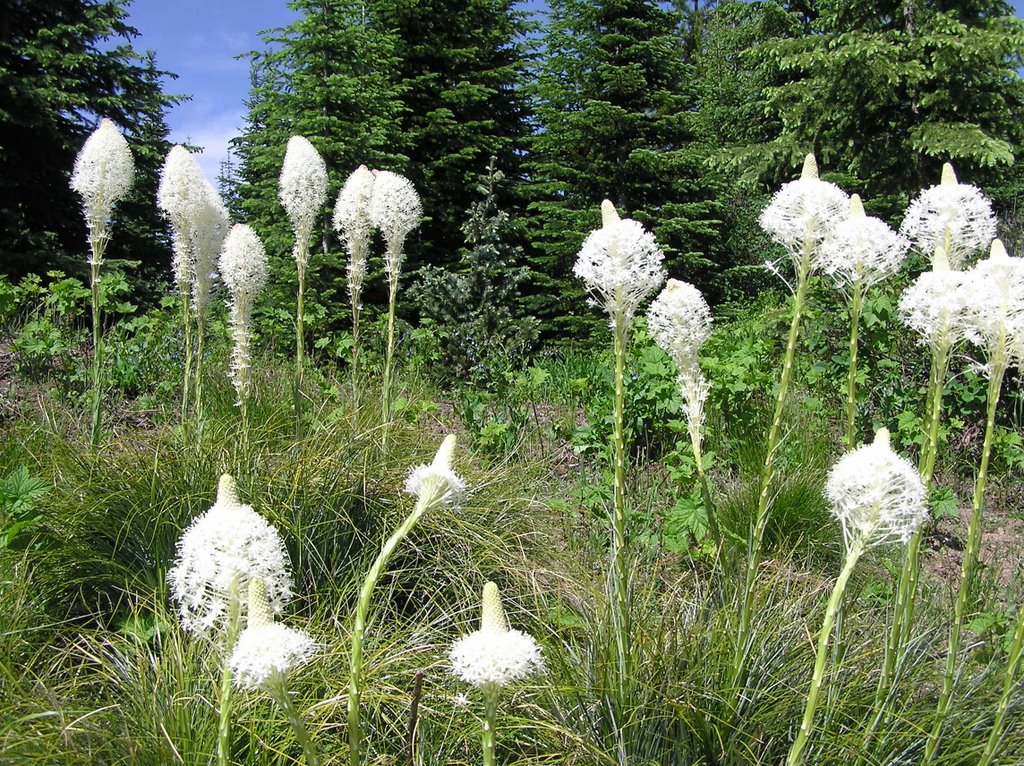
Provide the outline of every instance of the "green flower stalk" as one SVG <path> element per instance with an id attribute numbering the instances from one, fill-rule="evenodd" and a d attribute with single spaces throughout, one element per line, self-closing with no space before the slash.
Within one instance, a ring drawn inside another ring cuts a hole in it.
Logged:
<path id="1" fill-rule="evenodd" d="M 100 267 L 110 236 L 111 219 L 114 205 L 126 196 L 134 180 L 134 162 L 126 140 L 109 119 L 104 118 L 97 129 L 88 138 L 77 156 L 69 185 L 81 198 L 88 232 L 90 275 L 92 306 L 93 353 L 91 410 L 91 445 L 98 445 L 101 432 L 103 346 L 102 338 L 101 315 Z"/>
<path id="2" fill-rule="evenodd" d="M 716 544 L 722 544 L 722 537 L 705 470 L 702 446 L 703 438 L 704 406 L 710 387 L 699 366 L 699 350 L 712 333 L 712 320 L 710 308 L 698 289 L 687 283 L 669 279 L 661 294 L 652 303 L 648 312 L 648 327 L 656 343 L 672 358 L 677 370 L 677 380 L 683 400 L 691 443 L 710 531 Z"/>
<path id="3" fill-rule="evenodd" d="M 994 420 L 1005 372 L 1011 364 L 1020 363 L 1021 334 L 1024 329 L 1024 259 L 1009 257 L 999 239 L 993 241 L 989 258 L 965 273 L 966 287 L 964 323 L 968 340 L 980 348 L 985 359 L 983 370 L 988 377 L 986 424 L 980 465 L 976 481 L 967 536 L 967 543 L 962 560 L 960 584 L 948 641 L 946 663 L 935 721 L 926 746 L 923 764 L 931 763 L 937 752 L 941 733 L 952 697 L 956 666 L 962 642 L 962 631 L 967 615 L 967 597 L 972 585 L 982 534 L 981 525 L 989 461 L 995 425 Z"/>
<path id="4" fill-rule="evenodd" d="M 483 766 L 496 766 L 495 747 L 497 708 L 501 691 L 508 684 L 525 678 L 534 672 L 544 668 L 539 646 L 532 637 L 509 627 L 496 583 L 487 582 L 483 590 L 480 629 L 460 638 L 450 650 L 451 671 L 460 679 L 481 689 L 484 695 L 485 711 L 482 734 Z"/>
<path id="5" fill-rule="evenodd" d="M 289 140 L 279 182 L 279 198 L 289 217 L 295 238 L 293 253 L 297 269 L 296 354 L 294 381 L 294 410 L 296 435 L 300 429 L 302 404 L 302 386 L 304 350 L 304 304 L 305 276 L 308 263 L 313 228 L 327 198 L 327 170 L 324 160 L 308 140 L 300 136 L 292 136 Z"/>
<path id="6" fill-rule="evenodd" d="M 978 766 L 988 766 L 996 762 L 996 752 L 1005 731 L 1013 692 L 1018 681 L 1017 675 L 1021 662 L 1022 652 L 1024 652 L 1024 606 L 1018 606 L 1018 619 L 1009 651 L 1006 666 L 1004 670 L 1003 687 L 997 706 L 995 719 Z"/>
<path id="7" fill-rule="evenodd" d="M 654 237 L 637 222 L 629 219 L 620 219 L 612 203 L 606 199 L 602 204 L 602 227 L 592 232 L 582 244 L 573 273 L 583 280 L 594 302 L 604 308 L 609 317 L 612 332 L 615 361 L 615 385 L 613 430 L 614 478 L 611 524 L 611 559 L 610 574 L 612 597 L 611 611 L 618 655 L 618 687 L 616 691 L 620 708 L 625 704 L 625 684 L 630 676 L 629 633 L 629 583 L 626 550 L 624 486 L 625 482 L 624 395 L 625 362 L 632 322 L 638 307 L 664 282 L 663 255 Z"/>
<path id="8" fill-rule="evenodd" d="M 854 194 L 851 198 L 848 218 L 836 226 L 832 234 L 822 245 L 821 258 L 822 271 L 830 277 L 834 284 L 849 299 L 851 326 L 847 388 L 847 404 L 845 442 L 848 449 L 856 447 L 856 380 L 859 326 L 865 295 L 869 288 L 894 274 L 902 264 L 910 245 L 909 240 L 895 232 L 883 221 L 866 215 L 859 195 Z"/>
<path id="9" fill-rule="evenodd" d="M 228 662 L 235 685 L 244 690 L 264 689 L 272 697 L 285 714 L 303 750 L 307 766 L 318 766 L 320 759 L 303 720 L 292 702 L 287 689 L 288 676 L 292 670 L 310 658 L 317 649 L 308 634 L 274 622 L 264 582 L 256 577 L 249 581 L 247 627 L 238 637 Z"/>
<path id="10" fill-rule="evenodd" d="M 373 225 L 369 217 L 369 205 L 373 194 L 374 174 L 361 164 L 349 177 L 339 195 L 336 203 L 333 222 L 344 242 L 349 255 L 348 274 L 348 287 L 351 301 L 353 336 L 352 361 L 353 380 L 358 379 L 360 355 L 360 319 L 362 287 L 366 271 L 370 240 L 373 230 Z"/>
<path id="11" fill-rule="evenodd" d="M 404 256 L 404 243 L 409 233 L 418 225 L 423 213 L 420 198 L 411 182 L 403 176 L 387 171 L 373 171 L 375 175 L 368 210 L 368 217 L 373 226 L 379 229 L 386 242 L 385 269 L 388 282 L 389 302 L 387 325 L 387 343 L 382 388 L 382 414 L 385 425 L 390 422 L 394 379 L 394 325 L 397 290 Z"/>
<path id="12" fill-rule="evenodd" d="M 821 246 L 841 220 L 846 217 L 849 207 L 849 197 L 834 184 L 819 180 L 815 156 L 808 154 L 805 160 L 800 179 L 787 183 L 776 194 L 761 215 L 760 224 L 773 240 L 784 247 L 796 273 L 797 281 L 794 293 L 794 307 L 759 486 L 758 503 L 751 538 L 732 668 L 732 681 L 739 695 L 750 635 L 751 609 L 756 576 L 760 567 L 764 534 L 770 514 L 771 489 L 775 474 L 775 462 L 781 437 L 782 419 L 791 381 L 797 341 L 810 277 L 819 269 Z M 780 274 L 777 265 L 768 263 L 770 269 Z"/>
<path id="13" fill-rule="evenodd" d="M 831 594 L 818 638 L 816 658 L 804 713 L 796 738 L 787 757 L 786 766 L 797 766 L 803 762 L 804 752 L 814 727 L 815 711 L 825 676 L 829 641 L 847 582 L 859 558 L 871 547 L 897 541 L 907 543 L 926 517 L 925 489 L 915 468 L 891 450 L 888 430 L 882 429 L 876 433 L 874 442 L 846 454 L 833 468 L 826 487 L 826 493 L 834 514 L 842 525 L 846 552 L 844 565 Z"/>
<path id="14" fill-rule="evenodd" d="M 226 237 L 219 261 L 222 278 L 230 293 L 230 305 L 231 325 L 235 343 L 232 356 L 231 376 L 236 390 L 242 423 L 242 437 L 247 447 L 249 426 L 248 407 L 252 391 L 251 364 L 251 320 L 256 298 L 266 283 L 268 270 L 266 253 L 259 238 L 249 226 L 237 223 Z"/>
<path id="15" fill-rule="evenodd" d="M 417 498 L 411 513 L 385 542 L 365 578 L 359 594 L 353 626 L 347 718 L 350 766 L 359 766 L 361 754 L 361 726 L 360 703 L 362 690 L 363 642 L 373 594 L 375 586 L 399 544 L 412 530 L 423 515 L 440 507 L 455 504 L 465 488 L 465 482 L 451 469 L 457 437 L 449 435 L 443 441 L 430 465 L 421 465 L 412 470 L 406 483 L 406 491 Z"/>

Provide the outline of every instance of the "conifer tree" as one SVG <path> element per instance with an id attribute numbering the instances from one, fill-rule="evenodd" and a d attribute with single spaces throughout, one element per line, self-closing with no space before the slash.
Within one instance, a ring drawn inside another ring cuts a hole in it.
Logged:
<path id="1" fill-rule="evenodd" d="M 551 0 L 548 30 L 542 41 L 544 53 L 535 90 L 539 127 L 531 147 L 529 190 L 533 241 L 538 250 L 533 259 L 534 285 L 528 305 L 545 323 L 546 332 L 561 334 L 597 320 L 585 310 L 583 288 L 570 276 L 571 265 L 586 234 L 599 225 L 598 210 L 602 199 L 609 198 L 621 212 L 651 228 L 665 251 L 669 275 L 702 284 L 714 264 L 708 259 L 719 232 L 715 185 L 704 173 L 692 130 L 694 99 L 686 84 L 693 68 L 686 58 L 681 15 L 652 0 Z M 566 305 L 579 305 L 576 315 L 563 316 Z"/>

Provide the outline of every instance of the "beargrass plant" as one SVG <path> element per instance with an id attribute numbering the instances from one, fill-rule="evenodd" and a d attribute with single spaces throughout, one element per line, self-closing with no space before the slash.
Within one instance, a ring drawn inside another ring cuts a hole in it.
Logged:
<path id="1" fill-rule="evenodd" d="M 800 179 L 787 183 L 775 195 L 760 217 L 760 224 L 776 243 L 783 247 L 796 272 L 793 312 L 761 474 L 757 508 L 751 535 L 733 662 L 733 677 L 737 689 L 741 688 L 750 627 L 750 607 L 754 584 L 761 561 L 764 532 L 770 516 L 771 495 L 778 449 L 782 434 L 782 419 L 791 382 L 797 342 L 810 277 L 820 269 L 821 247 L 848 212 L 849 200 L 846 194 L 835 185 L 819 179 L 817 164 L 813 155 L 807 155 Z M 769 263 L 770 268 L 778 273 L 778 268 Z"/>
<path id="2" fill-rule="evenodd" d="M 964 324 L 968 341 L 979 348 L 984 359 L 983 370 L 988 380 L 985 432 L 967 534 L 967 542 L 961 564 L 960 586 L 955 604 L 947 648 L 947 657 L 934 725 L 925 750 L 924 763 L 932 763 L 939 746 L 944 721 L 953 693 L 958 656 L 961 648 L 963 628 L 966 620 L 968 594 L 972 588 L 982 533 L 982 519 L 996 411 L 1005 374 L 1009 366 L 1022 363 L 1018 356 L 1024 331 L 1024 259 L 1009 257 L 999 239 L 993 241 L 989 258 L 979 263 L 965 274 L 966 286 Z"/>
<path id="3" fill-rule="evenodd" d="M 848 300 L 850 317 L 849 365 L 847 379 L 845 445 L 850 451 L 857 446 L 856 429 L 858 335 L 864 299 L 868 289 L 899 271 L 910 244 L 908 240 L 895 232 L 883 221 L 866 215 L 859 195 L 855 194 L 851 196 L 849 217 L 836 226 L 830 237 L 823 243 L 821 257 L 823 271 Z"/>
<path id="4" fill-rule="evenodd" d="M 373 226 L 379 229 L 385 241 L 385 271 L 388 283 L 388 308 L 386 349 L 382 385 L 382 416 L 385 426 L 391 422 L 394 379 L 395 312 L 397 292 L 404 256 L 405 241 L 410 232 L 418 226 L 423 213 L 421 200 L 414 186 L 407 178 L 389 171 L 376 171 L 368 208 L 368 217 Z"/>
<path id="5" fill-rule="evenodd" d="M 91 406 L 91 445 L 98 446 L 101 430 L 103 349 L 100 306 L 100 268 L 103 262 L 103 256 L 111 235 L 111 223 L 114 205 L 126 196 L 134 180 L 134 161 L 126 140 L 109 119 L 103 117 L 97 130 L 92 133 L 77 156 L 70 182 L 71 187 L 81 198 L 88 232 L 90 276 L 92 307 L 93 352 Z"/>
<path id="6" fill-rule="evenodd" d="M 296 434 L 300 429 L 302 413 L 302 385 L 305 343 L 304 332 L 304 305 L 305 275 L 309 260 L 312 232 L 327 198 L 327 171 L 325 162 L 316 149 L 307 139 L 301 136 L 292 136 L 289 140 L 279 181 L 279 197 L 291 223 L 295 239 L 293 250 L 297 271 L 296 348 L 294 379 L 294 410 Z"/>
<path id="7" fill-rule="evenodd" d="M 352 351 L 351 358 L 353 378 L 358 381 L 360 373 L 360 314 L 362 306 L 362 290 L 365 277 L 373 226 L 369 216 L 369 205 L 372 197 L 375 175 L 364 165 L 360 165 L 348 178 L 340 192 L 335 207 L 333 219 L 334 226 L 343 240 L 349 256 L 347 271 L 352 317 Z"/>
<path id="8" fill-rule="evenodd" d="M 626 545 L 625 475 L 626 453 L 624 433 L 624 392 L 625 364 L 632 323 L 638 307 L 664 282 L 663 255 L 654 237 L 637 222 L 629 219 L 621 219 L 610 201 L 602 202 L 602 227 L 592 232 L 582 244 L 573 273 L 583 280 L 592 298 L 609 315 L 615 361 L 614 383 L 613 444 L 614 471 L 609 578 L 610 610 L 617 649 L 617 673 L 613 689 L 619 714 L 624 712 L 627 700 L 627 686 L 631 671 L 629 632 L 629 568 Z"/>

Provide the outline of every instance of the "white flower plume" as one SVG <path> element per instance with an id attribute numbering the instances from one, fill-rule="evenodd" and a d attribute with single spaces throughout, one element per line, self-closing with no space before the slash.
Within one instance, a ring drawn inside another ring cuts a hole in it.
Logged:
<path id="1" fill-rule="evenodd" d="M 850 213 L 847 219 L 836 225 L 831 234 L 822 244 L 819 262 L 823 272 L 829 275 L 839 287 L 850 287 L 859 282 L 865 289 L 896 273 L 902 265 L 911 242 L 878 218 L 866 216 L 859 195 L 853 194 L 850 201 Z"/>
<path id="2" fill-rule="evenodd" d="M 389 171 L 372 171 L 375 175 L 367 214 L 372 224 L 380 230 L 387 244 L 387 252 L 385 260 L 385 269 L 389 282 L 396 284 L 401 271 L 403 246 L 405 238 L 418 225 L 423 214 L 422 204 L 419 195 L 411 182 L 403 176 Z"/>
<path id="3" fill-rule="evenodd" d="M 81 196 L 87 225 L 92 236 L 101 238 L 105 236 L 114 205 L 126 196 L 134 180 L 134 163 L 131 151 L 124 137 L 117 129 L 111 120 L 103 117 L 98 128 L 89 136 L 76 158 L 70 182 L 71 188 Z"/>
<path id="4" fill-rule="evenodd" d="M 366 268 L 368 248 L 374 226 L 369 217 L 369 207 L 373 192 L 375 178 L 365 165 L 360 165 L 349 177 L 339 194 L 334 211 L 333 224 L 343 239 L 350 258 L 348 268 L 349 290 L 351 296 L 356 297 L 360 294 Z"/>
<path id="5" fill-rule="evenodd" d="M 167 575 L 172 597 L 177 603 L 183 628 L 191 633 L 204 634 L 221 627 L 228 616 L 232 588 L 238 594 L 244 594 L 252 578 L 258 578 L 265 583 L 271 607 L 278 612 L 291 593 L 291 579 L 288 569 L 288 557 L 282 540 L 276 529 L 250 506 L 240 504 L 233 479 L 226 475 L 221 477 L 216 503 L 192 522 L 179 539 L 177 560 Z"/>
<path id="6" fill-rule="evenodd" d="M 279 182 L 279 198 L 289 217 L 296 239 L 296 245 L 293 252 L 300 269 L 304 269 L 308 258 L 308 243 L 318 216 L 326 202 L 328 176 L 325 162 L 313 145 L 303 136 L 293 136 L 289 139 Z"/>
<path id="7" fill-rule="evenodd" d="M 951 165 L 947 163 L 943 166 L 941 183 L 925 190 L 909 205 L 900 232 L 907 236 L 921 253 L 931 254 L 940 246 L 945 250 L 951 269 L 958 270 L 975 254 L 987 248 L 996 234 L 996 220 L 990 202 L 978 188 L 972 185 L 959 183 Z"/>
<path id="8" fill-rule="evenodd" d="M 964 298 L 965 307 L 963 320 L 967 339 L 981 349 L 988 363 L 984 369 L 991 375 L 993 364 L 1005 367 L 1020 361 L 1021 333 L 1024 328 L 1024 259 L 1009 257 L 1001 241 L 997 239 L 992 242 L 990 256 L 965 273 L 967 280 L 967 293 Z"/>
<path id="9" fill-rule="evenodd" d="M 584 283 L 596 302 L 604 307 L 614 323 L 617 316 L 630 322 L 640 304 L 664 282 L 663 254 L 652 234 L 644 229 L 637 221 L 619 218 L 611 202 L 605 200 L 602 206 L 603 226 L 590 234 L 582 244 L 573 271 Z"/>
<path id="10" fill-rule="evenodd" d="M 940 246 L 933 258 L 933 269 L 922 273 L 904 292 L 899 303 L 899 314 L 904 323 L 917 333 L 922 344 L 927 345 L 936 352 L 944 348 L 950 348 L 965 337 L 965 327 L 963 321 L 967 296 L 970 292 L 967 288 L 972 278 L 964 272 L 950 270 L 944 251 Z"/>
<path id="11" fill-rule="evenodd" d="M 236 224 L 231 229 L 224 241 L 219 261 L 221 276 L 235 301 L 254 298 L 265 285 L 268 277 L 267 256 L 261 241 L 254 231 L 247 224 Z"/>
<path id="12" fill-rule="evenodd" d="M 892 451 L 888 431 L 883 428 L 878 431 L 872 444 L 862 446 L 843 456 L 832 469 L 826 487 L 826 495 L 832 506 L 832 511 L 841 523 L 848 551 L 855 543 L 868 547 L 897 541 L 908 542 L 917 527 L 927 519 L 926 492 L 918 472 L 911 463 Z"/>
<path id="13" fill-rule="evenodd" d="M 264 686 L 275 677 L 282 680 L 295 668 L 310 658 L 316 652 L 316 645 L 306 633 L 274 622 L 264 582 L 257 577 L 249 581 L 248 614 L 248 623 L 246 628 L 239 636 L 229 660 L 233 681 L 239 687 L 245 689 L 256 689 Z"/>
<path id="14" fill-rule="evenodd" d="M 216 271 L 216 262 L 230 227 L 228 211 L 220 195 L 214 187 L 204 178 L 205 203 L 200 210 L 196 223 L 195 276 L 192 289 L 193 305 L 198 315 L 204 314 L 209 301 L 212 279 Z"/>
<path id="15" fill-rule="evenodd" d="M 838 224 L 847 218 L 849 207 L 849 196 L 834 184 L 820 180 L 814 154 L 808 154 L 805 159 L 801 177 L 785 184 L 772 198 L 760 217 L 759 223 L 772 239 L 784 247 L 799 271 L 805 248 L 811 248 L 811 260 L 809 266 L 812 272 L 817 270 L 818 247 L 827 239 Z"/>
<path id="16" fill-rule="evenodd" d="M 447 504 L 454 504 L 465 489 L 465 481 L 451 469 L 457 437 L 450 433 L 443 441 L 430 465 L 420 465 L 411 470 L 405 486 L 406 491 L 420 499 L 428 496 L 436 502 Z"/>
<path id="17" fill-rule="evenodd" d="M 512 682 L 526 678 L 532 673 L 544 669 L 540 649 L 535 640 L 527 634 L 508 628 L 497 587 L 492 581 L 485 585 L 483 597 L 481 628 L 455 642 L 450 652 L 451 671 L 462 680 L 479 687 L 486 686 L 502 687 Z"/>

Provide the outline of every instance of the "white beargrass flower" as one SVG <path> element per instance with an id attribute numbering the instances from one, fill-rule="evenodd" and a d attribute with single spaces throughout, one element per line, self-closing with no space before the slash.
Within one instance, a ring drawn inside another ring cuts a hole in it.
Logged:
<path id="1" fill-rule="evenodd" d="M 822 244 L 819 262 L 822 271 L 830 276 L 840 288 L 851 287 L 858 282 L 865 288 L 875 285 L 898 271 L 904 260 L 911 242 L 904 236 L 894 231 L 882 219 L 866 216 L 859 194 L 853 194 L 850 199 L 849 217 L 836 225 L 831 234 Z"/>
<path id="2" fill-rule="evenodd" d="M 227 209 L 220 195 L 210 182 L 203 178 L 204 200 L 196 221 L 195 276 L 192 286 L 193 305 L 197 314 L 204 315 L 209 301 L 212 280 L 216 272 L 216 261 L 230 228 L 230 222 Z"/>
<path id="3" fill-rule="evenodd" d="M 921 273 L 904 292 L 899 303 L 899 313 L 903 321 L 918 334 L 920 342 L 936 352 L 951 347 L 966 336 L 963 321 L 967 298 L 971 291 L 967 288 L 973 278 L 965 273 L 951 270 L 943 249 L 939 246 L 933 258 L 933 270 Z"/>
<path id="4" fill-rule="evenodd" d="M 431 465 L 422 464 L 412 469 L 405 485 L 405 491 L 421 499 L 427 496 L 433 499 L 433 503 L 453 505 L 466 488 L 465 481 L 452 470 L 452 464 L 456 442 L 456 435 L 448 434 L 437 451 Z"/>
<path id="5" fill-rule="evenodd" d="M 300 269 L 305 269 L 308 259 L 308 242 L 320 211 L 326 202 L 328 176 L 325 162 L 319 153 L 307 139 L 301 136 L 293 136 L 289 139 L 279 181 L 279 198 L 289 217 L 296 239 L 296 245 L 293 252 Z"/>
<path id="6" fill-rule="evenodd" d="M 355 297 L 359 295 L 365 274 L 369 244 L 374 226 L 369 217 L 369 205 L 372 197 L 375 177 L 364 165 L 360 165 L 349 177 L 339 194 L 335 207 L 333 220 L 335 229 L 340 233 L 350 258 L 348 268 L 349 291 L 351 296 Z"/>
<path id="7" fill-rule="evenodd" d="M 817 270 L 817 249 L 832 233 L 836 226 L 848 216 L 849 198 L 837 185 L 819 179 L 817 164 L 813 154 L 807 154 L 800 178 L 785 184 L 773 197 L 760 216 L 759 223 L 772 239 L 783 246 L 799 272 L 806 248 L 811 248 L 812 256 L 809 266 L 812 272 Z"/>
<path id="8" fill-rule="evenodd" d="M 612 203 L 605 199 L 602 203 L 602 227 L 592 232 L 582 244 L 573 271 L 583 281 L 597 304 L 603 306 L 611 318 L 613 326 L 617 317 L 630 322 L 640 304 L 665 281 L 665 273 L 663 267 L 664 256 L 653 235 L 634 219 L 620 219 Z"/>
<path id="9" fill-rule="evenodd" d="M 696 437 L 703 422 L 704 406 L 710 387 L 699 367 L 699 350 L 712 333 L 712 318 L 710 308 L 700 291 L 691 284 L 670 278 L 664 288 L 648 309 L 648 328 L 657 345 L 671 357 L 677 368 L 679 384 L 691 429 L 697 429 L 690 435 Z"/>
<path id="10" fill-rule="evenodd" d="M 251 319 L 255 298 L 267 282 L 268 274 L 267 256 L 260 239 L 248 225 L 236 224 L 231 229 L 224 242 L 219 261 L 221 276 L 231 295 L 231 322 L 235 343 L 232 360 L 232 378 L 240 399 L 247 399 L 249 386 Z"/>
<path id="11" fill-rule="evenodd" d="M 373 171 L 374 177 L 368 210 L 368 216 L 372 225 L 379 229 L 387 244 L 387 251 L 385 259 L 385 270 L 389 282 L 396 284 L 401 271 L 403 243 L 408 234 L 418 225 L 423 214 L 421 199 L 411 181 L 403 176 L 389 171 Z"/>
<path id="12" fill-rule="evenodd" d="M 909 461 L 893 452 L 890 446 L 889 432 L 883 428 L 878 431 L 872 444 L 862 446 L 844 455 L 831 470 L 826 487 L 826 495 L 832 506 L 833 513 L 841 523 L 847 551 L 857 545 L 865 548 L 897 541 L 907 543 L 916 529 L 927 519 L 926 491 L 917 470 Z"/>
<path id="13" fill-rule="evenodd" d="M 196 271 L 196 250 L 199 243 L 198 220 L 207 204 L 207 194 L 201 170 L 193 155 L 182 146 L 175 144 L 168 153 L 161 171 L 157 195 L 157 204 L 171 225 L 173 254 L 172 269 L 179 289 L 184 295 L 194 282 Z"/>
<path id="14" fill-rule="evenodd" d="M 134 164 L 132 154 L 127 142 L 111 120 L 103 117 L 99 126 L 88 138 L 76 158 L 70 182 L 71 188 L 81 196 L 87 225 L 92 239 L 105 240 L 108 235 L 108 225 L 114 205 L 126 196 L 134 180 Z M 98 267 L 102 257 L 102 246 L 93 248 L 90 263 Z"/>
<path id="15" fill-rule="evenodd" d="M 539 647 L 532 637 L 517 630 L 509 629 L 497 587 L 492 581 L 484 586 L 480 629 L 457 640 L 450 651 L 451 670 L 459 679 L 478 687 L 501 688 L 514 681 L 522 680 L 535 672 L 543 669 L 543 661 Z"/>
<path id="16" fill-rule="evenodd" d="M 191 523 L 178 541 L 176 562 L 167 575 L 172 597 L 178 604 L 182 627 L 190 633 L 207 634 L 223 626 L 229 614 L 231 597 L 245 592 L 252 578 L 264 581 L 272 610 L 279 612 L 290 595 L 292 586 L 286 549 L 278 531 L 250 506 L 239 503 L 235 482 L 229 475 L 222 475 L 215 504 Z"/>
<path id="17" fill-rule="evenodd" d="M 265 686 L 272 681 L 284 682 L 291 671 L 311 657 L 316 651 L 316 645 L 306 633 L 274 622 L 269 603 L 265 584 L 260 578 L 252 578 L 249 583 L 248 614 L 247 627 L 239 636 L 228 662 L 235 685 L 243 689 L 257 689 Z"/>
<path id="18" fill-rule="evenodd" d="M 1019 358 L 1020 334 L 1024 318 L 1024 259 L 1009 257 L 1001 241 L 997 239 L 992 242 L 990 256 L 976 265 L 965 274 L 969 278 L 963 316 L 966 337 L 972 343 L 980 347 L 988 363 L 985 368 L 986 374 L 991 374 L 993 363 L 1005 367 L 1014 362 L 1015 357 Z"/>
<path id="19" fill-rule="evenodd" d="M 996 234 L 996 220 L 990 202 L 978 188 L 972 185 L 959 183 L 951 164 L 945 163 L 942 170 L 941 183 L 925 190 L 909 205 L 900 231 L 912 241 L 921 253 L 933 253 L 940 245 L 945 251 L 952 270 L 959 270 L 972 255 L 987 248 Z"/>

